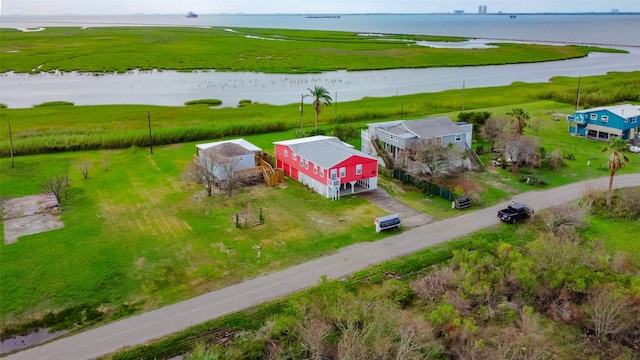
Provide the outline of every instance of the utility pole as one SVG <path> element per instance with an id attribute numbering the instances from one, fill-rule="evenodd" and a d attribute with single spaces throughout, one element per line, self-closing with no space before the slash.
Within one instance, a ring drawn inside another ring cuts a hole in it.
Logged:
<path id="1" fill-rule="evenodd" d="M 336 90 L 335 95 L 335 115 L 337 121 L 337 116 L 338 100 L 338 93 Z"/>
<path id="2" fill-rule="evenodd" d="M 152 134 L 151 125 L 150 116 L 150 112 L 148 109 L 148 123 L 149 133 L 150 149 L 150 153 L 153 154 L 153 149 Z"/>
<path id="3" fill-rule="evenodd" d="M 464 104 L 465 98 L 464 99 L 465 95 L 465 83 L 463 80 L 462 89 L 462 112 L 464 112 L 464 106 L 465 108 Z"/>
<path id="4" fill-rule="evenodd" d="M 10 151 L 11 163 L 11 167 L 14 168 L 14 153 L 12 139 L 12 132 L 11 128 L 10 121 L 8 121 L 9 132 L 10 142 Z"/>
<path id="5" fill-rule="evenodd" d="M 400 120 L 403 120 L 403 113 L 404 109 L 403 111 L 404 106 L 404 102 L 401 102 L 401 115 Z"/>
<path id="6" fill-rule="evenodd" d="M 576 101 L 575 110 L 577 111 L 579 107 L 580 95 L 581 77 L 581 75 L 580 74 L 578 82 L 577 97 Z"/>
<path id="7" fill-rule="evenodd" d="M 303 132 L 303 104 L 304 94 L 301 94 L 301 102 L 299 107 L 300 117 L 300 127 L 301 125 L 300 132 L 300 136 L 302 136 Z"/>

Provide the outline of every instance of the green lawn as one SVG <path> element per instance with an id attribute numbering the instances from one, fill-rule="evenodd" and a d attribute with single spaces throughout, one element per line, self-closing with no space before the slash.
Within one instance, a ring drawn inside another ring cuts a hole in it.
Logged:
<path id="1" fill-rule="evenodd" d="M 231 199 L 224 194 L 206 197 L 202 189 L 184 179 L 183 172 L 196 148 L 192 144 L 156 148 L 152 156 L 143 148 L 134 157 L 131 150 L 83 152 L 22 157 L 13 170 L 8 159 L 0 160 L 2 172 L 0 191 L 3 198 L 39 193 L 39 181 L 50 174 L 64 173 L 69 159 L 71 186 L 68 199 L 62 202 L 64 228 L 21 238 L 15 244 L 0 246 L 2 295 L 0 317 L 5 324 L 28 319 L 34 315 L 86 304 L 117 312 L 124 303 L 143 310 L 184 299 L 265 273 L 278 270 L 357 242 L 378 240 L 388 234 L 376 234 L 371 219 L 385 212 L 357 197 L 348 197 L 332 202 L 290 180 L 285 187 L 268 188 L 262 185 L 240 190 Z M 91 159 L 94 164 L 88 179 L 84 179 L 74 165 L 78 159 Z M 248 218 L 246 227 L 237 229 L 233 221 L 238 212 L 242 218 Z M 104 155 L 110 160 L 107 172 L 101 166 Z M 263 225 L 257 225 L 260 208 L 266 220 Z M 260 247 L 261 257 L 257 258 L 256 245 Z"/>

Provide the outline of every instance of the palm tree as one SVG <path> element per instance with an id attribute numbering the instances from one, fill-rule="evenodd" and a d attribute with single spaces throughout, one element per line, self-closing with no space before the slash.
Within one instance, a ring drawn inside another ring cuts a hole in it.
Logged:
<path id="1" fill-rule="evenodd" d="M 609 182 L 608 193 L 606 203 L 607 208 L 610 208 L 611 204 L 612 188 L 614 176 L 616 172 L 617 172 L 625 166 L 625 164 L 629 162 L 629 159 L 624 153 L 629 151 L 629 145 L 623 140 L 616 136 L 611 138 L 609 144 L 603 147 L 602 151 L 605 152 L 610 151 L 610 154 L 608 162 L 608 167 L 610 171 L 610 178 Z"/>
<path id="2" fill-rule="evenodd" d="M 524 129 L 528 120 L 530 119 L 530 115 L 524 110 L 521 108 L 515 108 L 510 112 L 506 114 L 515 118 L 516 122 L 515 130 L 517 134 L 522 135 L 523 135 Z"/>
<path id="3" fill-rule="evenodd" d="M 309 88 L 310 96 L 314 98 L 313 105 L 315 112 L 315 130 L 318 130 L 318 120 L 322 109 L 322 105 L 330 106 L 332 102 L 332 98 L 326 88 L 316 85 L 313 90 Z"/>

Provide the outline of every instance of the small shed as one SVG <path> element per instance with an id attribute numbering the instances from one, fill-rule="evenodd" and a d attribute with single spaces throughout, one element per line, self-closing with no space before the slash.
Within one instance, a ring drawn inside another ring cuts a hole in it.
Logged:
<path id="1" fill-rule="evenodd" d="M 210 172 L 221 181 L 226 180 L 227 176 L 231 170 L 235 172 L 256 167 L 256 157 L 260 157 L 261 149 L 247 141 L 243 139 L 230 140 L 196 145 L 197 157 L 198 163 Z"/>

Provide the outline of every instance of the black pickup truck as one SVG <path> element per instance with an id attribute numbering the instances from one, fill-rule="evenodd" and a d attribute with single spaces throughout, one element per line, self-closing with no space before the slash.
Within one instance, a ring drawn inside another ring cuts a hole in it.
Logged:
<path id="1" fill-rule="evenodd" d="M 497 215 L 502 221 L 514 224 L 519 220 L 530 218 L 534 214 L 534 210 L 527 205 L 518 203 L 511 203 L 508 207 L 499 211 Z"/>

